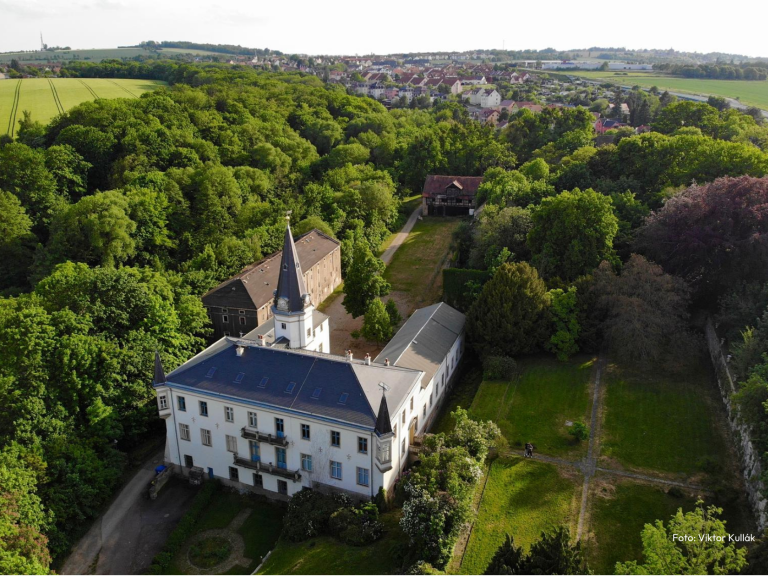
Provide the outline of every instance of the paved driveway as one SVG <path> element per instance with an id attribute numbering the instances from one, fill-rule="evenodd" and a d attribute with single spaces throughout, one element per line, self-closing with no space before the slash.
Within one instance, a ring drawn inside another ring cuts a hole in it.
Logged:
<path id="1" fill-rule="evenodd" d="M 154 502 L 145 497 L 144 492 L 154 473 L 154 468 L 162 462 L 163 453 L 159 452 L 144 465 L 126 485 L 110 506 L 75 547 L 61 569 L 61 574 L 145 574 L 153 558 L 162 548 L 167 538 L 187 509 L 197 489 L 180 479 L 171 479 L 163 488 Z"/>

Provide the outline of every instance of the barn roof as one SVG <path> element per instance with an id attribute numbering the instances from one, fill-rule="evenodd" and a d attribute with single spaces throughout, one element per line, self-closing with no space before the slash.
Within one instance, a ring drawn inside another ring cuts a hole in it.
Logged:
<path id="1" fill-rule="evenodd" d="M 455 182 L 459 184 L 463 194 L 470 196 L 474 196 L 479 186 L 483 182 L 483 177 L 463 176 L 429 175 L 426 180 L 423 191 L 423 196 L 430 196 L 445 191 L 446 188 Z"/>

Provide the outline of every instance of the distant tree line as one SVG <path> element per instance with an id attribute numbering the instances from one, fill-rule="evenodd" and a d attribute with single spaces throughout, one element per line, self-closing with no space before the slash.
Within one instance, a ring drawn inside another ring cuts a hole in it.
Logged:
<path id="1" fill-rule="evenodd" d="M 173 48 L 195 50 L 202 50 L 206 51 L 237 55 L 251 55 L 266 56 L 273 55 L 280 56 L 282 52 L 268 49 L 250 48 L 237 45 L 199 43 L 183 41 L 143 41 L 138 46 L 142 48 L 152 49 Z"/>

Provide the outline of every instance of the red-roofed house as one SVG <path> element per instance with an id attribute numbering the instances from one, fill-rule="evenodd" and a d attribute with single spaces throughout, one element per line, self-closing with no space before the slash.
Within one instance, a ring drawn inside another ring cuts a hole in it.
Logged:
<path id="1" fill-rule="evenodd" d="M 426 179 L 422 195 L 422 215 L 427 216 L 431 215 L 446 216 L 458 216 L 473 215 L 476 208 L 476 194 L 479 186 L 484 178 L 480 177 L 429 175 Z"/>
<path id="2" fill-rule="evenodd" d="M 527 109 L 534 113 L 538 113 L 543 110 L 543 106 L 536 104 L 532 102 L 521 102 L 523 101 L 515 103 L 518 110 Z"/>
<path id="3" fill-rule="evenodd" d="M 609 130 L 613 129 L 617 129 L 628 125 L 617 120 L 613 119 L 605 119 L 601 118 L 596 121 L 594 125 L 595 131 L 599 134 L 603 134 Z"/>

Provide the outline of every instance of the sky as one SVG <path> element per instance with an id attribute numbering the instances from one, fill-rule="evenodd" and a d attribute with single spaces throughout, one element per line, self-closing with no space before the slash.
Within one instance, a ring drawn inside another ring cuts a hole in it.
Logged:
<path id="1" fill-rule="evenodd" d="M 721 3 L 710 5 L 710 1 L 646 0 L 639 2 L 580 3 L 569 0 L 538 2 L 443 0 L 439 2 L 373 2 L 362 0 L 228 0 L 217 7 L 215 0 L 0 0 L 0 52 L 39 49 L 41 31 L 47 44 L 83 48 L 103 48 L 137 44 L 145 40 L 183 40 L 205 43 L 237 44 L 257 48 L 269 48 L 289 53 L 358 55 L 432 51 L 462 51 L 476 49 L 540 49 L 551 47 L 563 50 L 588 47 L 671 48 L 682 51 L 722 52 L 752 56 L 768 56 L 765 30 L 768 2 L 747 0 L 730 9 Z"/>

